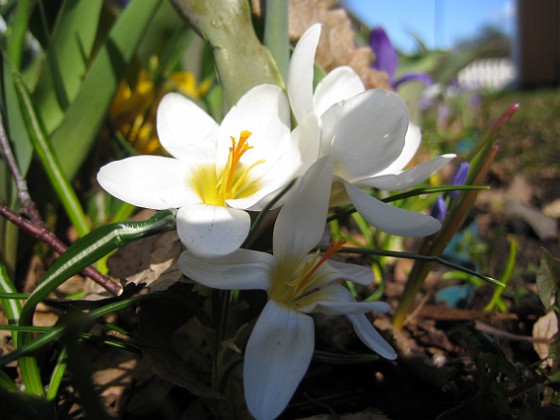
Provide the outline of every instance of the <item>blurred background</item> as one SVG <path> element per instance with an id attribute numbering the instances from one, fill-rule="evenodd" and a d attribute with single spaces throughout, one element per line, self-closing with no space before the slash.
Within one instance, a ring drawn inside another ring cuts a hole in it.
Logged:
<path id="1" fill-rule="evenodd" d="M 553 0 L 482 0 L 464 1 L 442 0 L 340 0 L 341 4 L 357 18 L 370 27 L 383 26 L 396 48 L 406 54 L 418 53 L 420 45 L 432 50 L 462 50 L 466 48 L 479 47 L 485 49 L 484 55 L 487 60 L 480 60 L 458 76 L 463 83 L 477 81 L 490 87 L 500 88 L 512 83 L 520 87 L 555 86 L 560 80 L 560 2 Z"/>

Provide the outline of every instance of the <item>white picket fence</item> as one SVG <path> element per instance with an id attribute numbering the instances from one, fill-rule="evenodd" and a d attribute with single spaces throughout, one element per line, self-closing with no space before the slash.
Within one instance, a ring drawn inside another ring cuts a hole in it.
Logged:
<path id="1" fill-rule="evenodd" d="M 459 85 L 465 89 L 476 89 L 480 88 L 490 90 L 498 90 L 504 88 L 515 80 L 516 76 L 516 68 L 511 59 L 507 58 L 491 58 L 487 59 L 480 59 L 476 60 L 464 68 L 459 72 L 457 77 Z"/>

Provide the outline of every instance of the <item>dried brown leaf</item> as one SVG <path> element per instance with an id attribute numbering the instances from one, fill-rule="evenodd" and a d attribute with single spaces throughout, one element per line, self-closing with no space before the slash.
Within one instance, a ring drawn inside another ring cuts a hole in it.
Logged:
<path id="1" fill-rule="evenodd" d="M 535 351 L 539 356 L 543 360 L 549 357 L 550 352 L 549 347 L 549 342 L 558 332 L 558 318 L 554 311 L 550 311 L 546 314 L 538 318 L 533 327 L 532 335 L 535 340 L 533 343 L 533 347 Z"/>
<path id="2" fill-rule="evenodd" d="M 322 23 L 322 31 L 315 61 L 327 72 L 339 66 L 350 66 L 358 73 L 368 88 L 383 88 L 390 89 L 388 74 L 369 68 L 374 59 L 374 52 L 368 47 L 360 47 L 356 46 L 355 34 L 352 28 L 352 23 L 346 11 L 340 8 L 336 8 L 336 2 L 331 0 L 290 0 L 289 9 L 289 32 L 291 41 L 296 42 L 310 26 L 316 23 Z"/>
<path id="3" fill-rule="evenodd" d="M 177 264 L 177 260 L 182 248 L 175 230 L 158 235 L 141 239 L 130 244 L 117 251 L 107 262 L 112 276 L 126 279 L 127 283 L 144 284 L 152 291 L 160 291 L 165 290 L 181 279 L 182 275 Z"/>

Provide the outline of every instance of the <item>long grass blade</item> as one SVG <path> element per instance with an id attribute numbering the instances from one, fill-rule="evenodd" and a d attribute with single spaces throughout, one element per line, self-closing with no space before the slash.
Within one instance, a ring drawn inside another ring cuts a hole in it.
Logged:
<path id="1" fill-rule="evenodd" d="M 32 101 L 22 80 L 16 76 L 15 83 L 23 114 L 28 126 L 28 132 L 34 148 L 40 159 L 49 179 L 69 218 L 80 236 L 87 234 L 90 230 L 84 211 L 74 190 L 68 181 L 54 152 L 47 134 L 35 111 Z"/>

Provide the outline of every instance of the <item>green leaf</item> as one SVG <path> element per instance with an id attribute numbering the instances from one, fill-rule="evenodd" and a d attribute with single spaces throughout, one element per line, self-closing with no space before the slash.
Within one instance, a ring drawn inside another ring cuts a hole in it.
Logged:
<path id="1" fill-rule="evenodd" d="M 540 298 L 543 305 L 548 312 L 555 300 L 559 300 L 556 294 L 560 288 L 560 260 L 556 258 L 548 251 L 544 247 L 541 250 L 540 262 L 540 266 L 536 276 L 536 281 L 539 298 Z"/>
<path id="2" fill-rule="evenodd" d="M 78 0 L 66 0 L 61 7 L 52 35 L 48 37 L 50 44 L 47 53 L 47 64 L 40 77 L 32 96 L 35 105 L 38 110 L 48 132 L 52 132 L 61 122 L 64 117 L 64 106 L 60 103 L 59 98 L 64 97 L 71 103 L 79 92 L 84 76 L 87 72 L 88 64 L 86 60 L 90 57 L 98 27 L 103 1 L 99 0 L 82 1 Z"/>
<path id="3" fill-rule="evenodd" d="M 161 0 L 132 1 L 123 11 L 112 29 L 106 42 L 97 55 L 75 99 L 67 111 L 64 119 L 52 136 L 52 144 L 61 161 L 62 169 L 69 179 L 73 178 L 79 168 L 86 158 L 104 120 L 114 94 L 120 81 L 125 73 L 136 49 L 141 41 L 157 9 L 161 5 Z"/>

